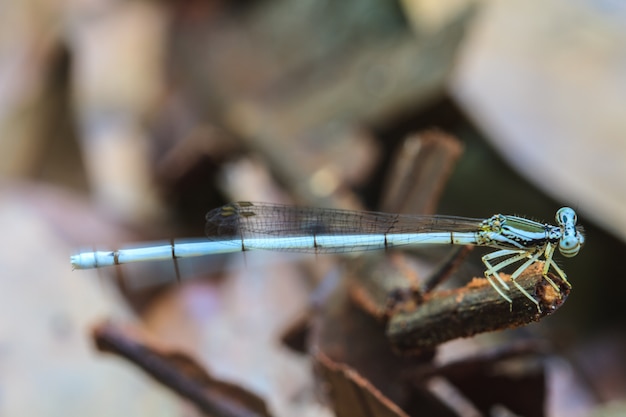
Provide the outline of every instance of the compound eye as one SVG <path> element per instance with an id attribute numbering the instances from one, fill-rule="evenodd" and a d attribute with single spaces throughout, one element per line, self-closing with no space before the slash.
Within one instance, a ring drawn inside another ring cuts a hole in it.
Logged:
<path id="1" fill-rule="evenodd" d="M 571 224 L 573 227 L 577 222 L 577 216 L 574 210 L 568 207 L 563 207 L 558 210 L 556 214 L 556 222 L 560 225 L 564 225 Z"/>
<path id="2" fill-rule="evenodd" d="M 573 257 L 577 255 L 580 249 L 581 245 L 581 239 L 578 238 L 578 236 L 565 236 L 560 239 L 559 245 L 559 250 L 562 255 L 566 257 Z"/>

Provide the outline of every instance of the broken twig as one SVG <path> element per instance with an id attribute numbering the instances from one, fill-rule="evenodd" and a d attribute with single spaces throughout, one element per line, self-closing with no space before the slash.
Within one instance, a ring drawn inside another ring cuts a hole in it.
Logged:
<path id="1" fill-rule="evenodd" d="M 93 332 L 93 337 L 99 350 L 118 355 L 132 362 L 141 368 L 154 378 L 194 404 L 205 414 L 217 417 L 269 417 L 264 401 L 255 395 L 237 386 L 214 379 L 192 358 L 180 352 L 162 352 L 135 337 L 128 332 L 110 322 L 106 322 L 97 326 Z"/>
<path id="2" fill-rule="evenodd" d="M 398 311 L 392 315 L 387 328 L 387 334 L 393 346 L 399 351 L 405 353 L 428 349 L 450 340 L 474 335 L 479 333 L 517 327 L 539 320 L 557 310 L 567 298 L 570 288 L 557 276 L 549 274 L 561 291 L 557 291 L 541 275 L 542 264 L 537 264 L 516 280 L 522 287 L 537 299 L 540 308 L 527 299 L 525 295 L 513 288 L 508 294 L 512 300 L 510 304 L 496 293 L 485 279 L 476 278 L 464 287 L 455 290 L 435 292 L 424 297 L 423 303 L 410 311 Z M 510 279 L 507 275 L 501 274 L 505 280 Z"/>

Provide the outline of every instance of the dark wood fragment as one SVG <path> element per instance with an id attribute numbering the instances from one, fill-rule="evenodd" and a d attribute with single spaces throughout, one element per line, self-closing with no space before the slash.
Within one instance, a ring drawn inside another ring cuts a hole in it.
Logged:
<path id="1" fill-rule="evenodd" d="M 215 417 L 269 417 L 270 415 L 263 400 L 254 394 L 238 386 L 215 379 L 201 366 L 192 358 L 181 352 L 168 352 L 150 345 L 140 336 L 110 322 L 105 322 L 96 326 L 93 331 L 93 338 L 97 347 L 101 351 L 115 354 L 124 358 L 138 366 L 155 379 L 190 401 L 198 407 L 202 412 Z"/>
<path id="2" fill-rule="evenodd" d="M 314 355 L 316 369 L 325 383 L 325 395 L 332 405 L 337 417 L 406 417 L 410 416 L 355 370 L 344 364 L 337 363 L 319 351 Z M 450 410 L 446 409 L 444 405 L 426 391 L 417 389 L 413 393 L 413 399 L 420 403 L 419 413 L 414 415 L 423 415 L 449 417 L 457 416 Z"/>
<path id="3" fill-rule="evenodd" d="M 439 130 L 432 129 L 410 135 L 405 139 L 390 166 L 391 170 L 383 188 L 385 192 L 382 198 L 382 211 L 410 214 L 435 214 L 438 202 L 458 159 L 462 155 L 463 147 L 460 141 L 454 137 Z"/>
<path id="4" fill-rule="evenodd" d="M 435 288 L 446 280 L 458 269 L 460 265 L 467 257 L 474 247 L 469 245 L 457 247 L 451 251 L 447 258 L 443 260 L 441 264 L 436 268 L 430 276 L 425 279 L 421 286 L 420 291 L 421 295 L 430 293 Z"/>
<path id="5" fill-rule="evenodd" d="M 420 276 L 422 271 L 425 271 L 431 266 L 425 262 L 413 259 L 401 253 L 391 253 L 386 256 L 367 256 L 353 262 L 348 273 L 349 283 L 348 289 L 352 301 L 362 309 L 379 321 L 387 320 L 398 304 L 404 305 L 414 299 L 422 297 L 418 294 L 420 290 Z"/>
<path id="6" fill-rule="evenodd" d="M 310 324 L 313 318 L 312 310 L 308 310 L 291 323 L 285 330 L 280 338 L 283 344 L 294 351 L 303 354 L 307 353 L 308 349 L 307 343 L 309 338 Z"/>
<path id="7" fill-rule="evenodd" d="M 516 415 L 528 417 L 544 417 L 547 391 L 546 369 L 541 359 L 543 347 L 537 343 L 528 342 L 515 344 L 456 362 L 439 367 L 438 373 L 442 375 L 462 392 L 466 397 L 471 398 L 473 404 L 486 415 L 497 405 L 505 407 Z"/>
<path id="8" fill-rule="evenodd" d="M 347 283 L 343 281 L 313 322 L 311 327 L 310 344 L 312 352 L 323 354 L 334 362 L 348 366 L 374 386 L 388 399 L 401 407 L 409 402 L 415 393 L 410 383 L 402 378 L 407 369 L 414 369 L 432 360 L 433 352 L 424 352 L 419 356 L 401 356 L 394 353 L 385 335 L 385 322 L 374 317 L 352 302 L 348 294 Z"/>

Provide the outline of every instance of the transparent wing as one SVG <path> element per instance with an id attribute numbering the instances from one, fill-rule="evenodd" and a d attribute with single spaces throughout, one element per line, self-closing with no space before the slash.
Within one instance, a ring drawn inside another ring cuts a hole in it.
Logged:
<path id="1" fill-rule="evenodd" d="M 205 230 L 208 237 L 213 240 L 231 240 L 235 243 L 244 239 L 267 239 L 311 236 L 384 235 L 407 233 L 450 232 L 471 232 L 479 230 L 482 220 L 448 216 L 420 216 L 373 212 L 354 211 L 322 208 L 315 208 L 259 203 L 240 202 L 229 204 L 211 211 L 206 216 L 207 221 Z M 332 252 L 346 252 L 351 250 L 349 244 L 344 250 L 334 248 Z M 293 249 L 301 251 L 307 249 Z M 290 250 L 288 247 L 281 250 Z"/>

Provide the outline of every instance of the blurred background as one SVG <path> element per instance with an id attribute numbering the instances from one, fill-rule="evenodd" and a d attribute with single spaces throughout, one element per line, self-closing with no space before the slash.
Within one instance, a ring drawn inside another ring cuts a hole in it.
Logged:
<path id="1" fill-rule="evenodd" d="M 31 0 L 0 3 L 0 286 L 0 414 L 10 416 L 53 415 L 197 415 L 197 410 L 123 360 L 96 352 L 90 337 L 92 327 L 106 318 L 133 324 L 166 345 L 190 352 L 214 374 L 263 397 L 273 415 L 334 415 L 316 396 L 309 358 L 279 345 L 280 334 L 309 304 L 314 281 L 282 254 L 237 259 L 227 258 L 184 266 L 179 282 L 171 264 L 72 272 L 68 257 L 78 249 L 106 248 L 155 239 L 203 236 L 205 212 L 229 201 L 245 200 L 362 209 L 383 209 L 393 157 L 405 149 L 408 137 L 435 128 L 458 139 L 463 149 L 433 213 L 483 218 L 496 213 L 517 214 L 552 223 L 557 209 L 567 204 L 577 210 L 588 240 L 578 257 L 560 261 L 574 286 L 568 301 L 557 313 L 523 331 L 549 343 L 555 353 L 549 366 L 545 416 L 626 415 L 626 343 L 624 299 L 626 281 L 619 271 L 626 252 L 626 4 L 618 1 L 459 0 L 345 1 L 341 2 L 264 0 L 219 1 Z M 482 345 L 469 342 L 458 349 L 478 350 Z M 520 335 L 504 333 L 498 343 Z M 474 259 L 474 274 L 483 273 Z"/>

